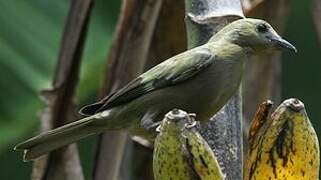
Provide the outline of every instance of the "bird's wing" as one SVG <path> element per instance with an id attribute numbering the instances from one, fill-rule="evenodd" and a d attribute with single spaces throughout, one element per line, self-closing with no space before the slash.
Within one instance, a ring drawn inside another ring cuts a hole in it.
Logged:
<path id="1" fill-rule="evenodd" d="M 196 51 L 187 53 L 183 53 L 173 57 L 163 62 L 146 72 L 141 75 L 127 84 L 126 86 L 99 102 L 85 107 L 81 109 L 80 113 L 90 115 L 107 109 L 130 101 L 143 95 L 155 90 L 171 86 L 177 84 L 186 80 L 192 77 L 213 63 L 214 59 L 214 55 L 206 48 L 198 49 Z"/>

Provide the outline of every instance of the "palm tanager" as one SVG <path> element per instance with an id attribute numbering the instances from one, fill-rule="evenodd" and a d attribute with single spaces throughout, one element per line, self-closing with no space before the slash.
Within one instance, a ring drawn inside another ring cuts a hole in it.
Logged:
<path id="1" fill-rule="evenodd" d="M 278 49 L 285 49 L 296 52 L 296 48 L 292 44 L 281 38 L 271 26 L 267 22 L 257 19 L 245 18 L 233 22 L 223 28 L 217 33 L 205 44 L 186 51 L 168 59 L 142 74 L 119 90 L 115 92 L 98 102 L 87 106 L 81 109 L 81 113 L 90 116 L 49 131 L 42 133 L 19 144 L 14 148 L 17 150 L 24 150 L 24 161 L 32 160 L 53 150 L 81 139 L 89 135 L 103 132 L 107 130 L 127 130 L 130 134 L 141 136 L 150 140 L 154 139 L 156 134 L 155 129 L 160 123 L 166 113 L 175 108 L 183 109 L 188 112 L 195 112 L 202 123 L 206 122 L 211 117 L 222 108 L 222 107 L 238 89 L 241 81 L 244 68 L 244 63 L 248 56 L 262 52 L 272 51 Z"/>

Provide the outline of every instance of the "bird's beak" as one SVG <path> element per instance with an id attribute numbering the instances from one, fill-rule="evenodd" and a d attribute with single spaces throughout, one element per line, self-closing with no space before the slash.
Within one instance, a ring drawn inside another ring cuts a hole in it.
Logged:
<path id="1" fill-rule="evenodd" d="M 297 53 L 297 51 L 296 47 L 287 41 L 280 37 L 275 37 L 277 38 L 272 38 L 270 39 L 273 44 L 278 48 L 281 49 L 285 49 L 291 51 L 295 53 Z"/>

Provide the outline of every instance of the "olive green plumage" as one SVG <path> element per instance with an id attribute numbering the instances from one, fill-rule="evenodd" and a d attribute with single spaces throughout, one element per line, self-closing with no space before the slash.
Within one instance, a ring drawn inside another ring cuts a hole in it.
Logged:
<path id="1" fill-rule="evenodd" d="M 297 99 L 286 99 L 270 116 L 271 104 L 268 102 L 261 105 L 253 121 L 250 132 L 250 144 L 247 159 L 245 163 L 244 176 L 244 180 L 319 180 L 320 153 L 318 139 L 315 131 L 308 117 L 302 102 Z"/>
<path id="2" fill-rule="evenodd" d="M 198 132 L 196 129 L 197 122 L 185 112 L 180 110 L 174 110 L 168 113 L 160 126 L 159 131 L 160 131 L 155 140 L 153 162 L 153 168 L 155 180 L 220 180 L 224 177 L 221 171 L 218 163 L 211 149 L 207 143 Z"/>
<path id="3" fill-rule="evenodd" d="M 187 111 L 196 113 L 201 122 L 205 122 L 221 108 L 237 90 L 242 78 L 244 63 L 248 56 L 254 54 L 280 48 L 291 49 L 289 50 L 296 51 L 295 47 L 280 37 L 266 21 L 255 19 L 240 19 L 226 26 L 209 40 L 209 42 L 201 46 L 191 49 L 166 60 L 138 77 L 119 90 L 111 94 L 99 102 L 85 107 L 80 112 L 89 116 L 89 117 L 69 124 L 57 129 L 46 132 L 17 145 L 15 149 L 25 151 L 25 160 L 31 160 L 49 152 L 59 147 L 69 144 L 94 133 L 99 133 L 108 130 L 125 130 L 134 135 L 138 135 L 148 139 L 154 139 L 155 135 L 155 129 L 168 111 L 174 108 L 179 108 Z"/>

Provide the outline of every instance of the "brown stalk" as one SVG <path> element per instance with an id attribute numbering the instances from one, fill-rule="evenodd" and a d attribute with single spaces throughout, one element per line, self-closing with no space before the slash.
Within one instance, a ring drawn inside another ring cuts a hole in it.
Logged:
<path id="1" fill-rule="evenodd" d="M 69 12 L 66 23 L 60 47 L 58 61 L 51 90 L 44 90 L 41 94 L 43 99 L 47 105 L 42 114 L 41 118 L 42 130 L 47 130 L 61 126 L 74 120 L 74 105 L 73 101 L 78 81 L 81 58 L 88 25 L 89 17 L 93 3 L 93 0 L 72 0 L 70 6 Z M 52 180 L 64 179 L 69 180 L 79 180 L 84 179 L 76 145 L 74 144 L 69 146 L 52 152 L 50 155 L 35 161 L 33 166 L 32 179 L 35 180 L 43 180 L 41 179 Z"/>
<path id="2" fill-rule="evenodd" d="M 187 43 L 184 18 L 184 1 L 163 0 L 163 2 L 157 22 L 152 40 L 148 54 L 148 61 L 146 62 L 145 69 L 146 70 L 175 55 L 186 50 Z M 133 169 L 132 173 L 132 177 L 136 177 L 136 179 L 145 179 L 152 180 L 153 178 L 152 166 L 153 150 L 144 146 L 142 146 L 137 143 L 134 144 L 132 155 L 133 153 L 134 155 L 131 162 Z"/>
<path id="3" fill-rule="evenodd" d="M 154 32 L 155 25 L 157 20 L 162 1 L 148 0 L 127 0 L 122 2 L 122 7 L 119 21 L 117 27 L 115 37 L 108 59 L 107 72 L 103 87 L 102 86 L 101 96 L 104 96 L 121 87 L 143 72 L 147 59 L 147 54 L 150 47 L 151 39 Z M 93 172 L 93 179 L 98 180 L 114 180 L 119 179 L 119 171 L 126 142 L 128 142 L 126 134 L 115 132 L 108 132 L 100 135 L 97 148 L 95 166 Z"/>

